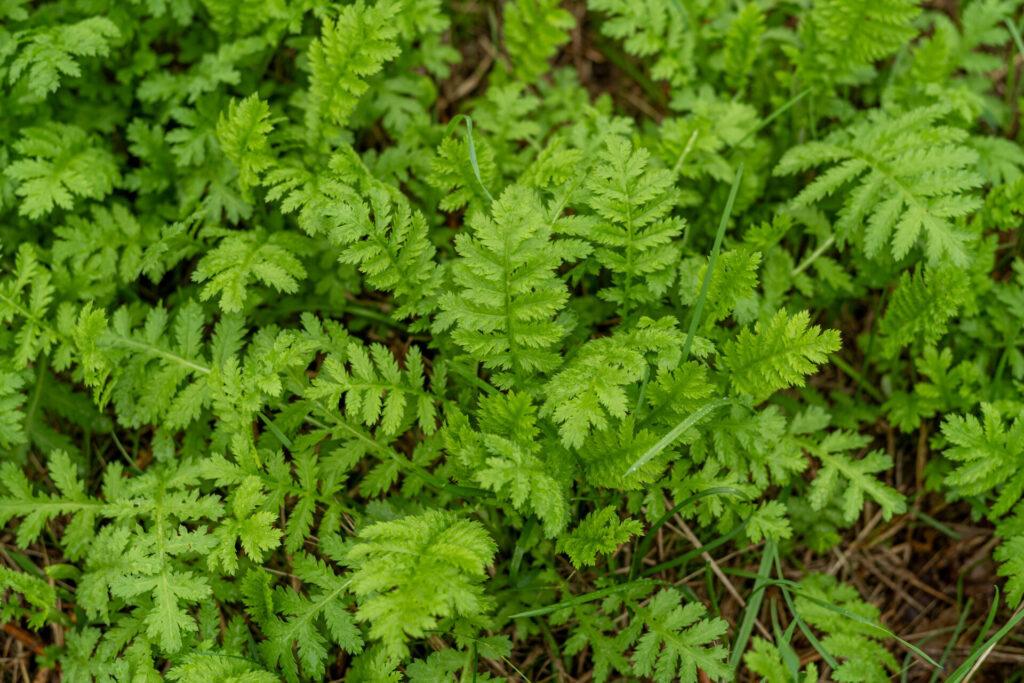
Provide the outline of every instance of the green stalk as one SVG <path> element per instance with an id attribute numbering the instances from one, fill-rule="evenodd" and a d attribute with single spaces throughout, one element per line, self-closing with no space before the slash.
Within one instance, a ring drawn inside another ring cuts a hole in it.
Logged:
<path id="1" fill-rule="evenodd" d="M 740 162 L 732 184 L 725 208 L 722 214 L 709 260 L 708 266 L 690 323 L 687 335 L 682 351 L 682 362 L 687 359 L 699 323 L 702 315 L 704 305 L 710 285 L 713 272 L 719 253 L 726 226 L 734 205 L 744 170 L 744 164 Z"/>

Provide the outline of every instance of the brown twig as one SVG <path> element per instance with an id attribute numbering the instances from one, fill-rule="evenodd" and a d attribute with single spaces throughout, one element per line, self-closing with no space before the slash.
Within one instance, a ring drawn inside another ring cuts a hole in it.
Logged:
<path id="1" fill-rule="evenodd" d="M 732 584 L 731 582 L 708 552 L 702 550 L 701 555 L 704 560 L 708 563 L 712 570 L 722 583 L 726 589 L 737 601 L 741 607 L 746 608 L 746 602 Z M 677 513 L 675 520 L 689 541 L 698 549 L 702 549 L 703 545 L 692 531 Z M 771 642 L 773 637 L 758 619 L 755 619 L 755 625 L 764 637 Z"/>
<path id="2" fill-rule="evenodd" d="M 3 625 L 4 632 L 14 638 L 33 651 L 35 655 L 43 655 L 43 645 L 33 634 L 23 629 L 13 622 L 8 622 Z"/>

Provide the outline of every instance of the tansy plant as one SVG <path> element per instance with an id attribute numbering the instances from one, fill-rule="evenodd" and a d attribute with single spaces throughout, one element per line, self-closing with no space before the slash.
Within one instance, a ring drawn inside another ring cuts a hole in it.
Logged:
<path id="1" fill-rule="evenodd" d="M 908 666 L 952 676 L 955 667 L 894 636 L 855 588 L 803 567 L 804 549 L 826 554 L 869 509 L 884 521 L 910 513 L 879 424 L 925 453 L 922 485 L 990 521 L 1010 607 L 1024 596 L 1024 268 L 1013 236 L 1024 213 L 1024 155 L 1017 140 L 1017 0 L 964 0 L 956 12 L 910 0 L 815 0 L 804 2 L 617 0 L 446 3 L 439 0 L 0 0 L 0 620 L 21 632 L 60 631 L 37 658 L 69 683 L 343 681 L 648 680 L 888 681 Z M 725 575 L 712 560 L 735 549 L 761 569 Z M 718 605 L 727 584 L 743 607 L 727 619 Z M 796 640 L 819 652 L 802 668 Z"/>

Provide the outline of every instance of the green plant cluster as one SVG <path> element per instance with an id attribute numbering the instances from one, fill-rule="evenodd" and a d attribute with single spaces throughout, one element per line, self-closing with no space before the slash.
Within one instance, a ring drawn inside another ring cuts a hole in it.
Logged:
<path id="1" fill-rule="evenodd" d="M 731 680 L 745 669 L 769 681 L 887 681 L 900 672 L 896 642 L 854 588 L 817 573 L 795 582 L 782 568 L 798 547 L 826 553 L 870 506 L 888 520 L 913 504 L 894 486 L 892 453 L 874 435 L 878 421 L 930 446 L 923 483 L 995 525 L 1006 599 L 1012 608 L 1024 597 L 1024 269 L 1018 230 L 1024 213 L 1024 154 L 1017 133 L 1020 0 L 963 0 L 954 16 L 912 0 L 590 0 L 564 7 L 556 0 L 450 3 L 439 0 L 0 0 L 0 529 L 11 533 L 0 572 L 0 622 L 61 626 L 65 641 L 40 657 L 70 682 L 225 682 L 525 680 L 533 642 L 550 652 L 548 675 L 575 658 L 595 680 Z M 648 561 L 656 536 L 685 527 L 704 548 L 747 548 L 760 573 L 736 579 L 748 603 L 735 625 L 673 575 L 705 565 L 697 543 L 660 566 Z M 580 75 L 566 56 L 581 40 L 609 57 L 617 78 L 614 98 Z M 803 668 L 788 641 L 799 635 L 821 653 Z M 774 634 L 753 630 L 770 587 Z"/>

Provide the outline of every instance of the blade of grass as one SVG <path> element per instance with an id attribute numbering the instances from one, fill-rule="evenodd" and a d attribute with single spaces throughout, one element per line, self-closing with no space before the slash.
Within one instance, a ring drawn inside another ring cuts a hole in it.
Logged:
<path id="1" fill-rule="evenodd" d="M 996 646 L 1000 640 L 1008 634 L 1024 617 L 1024 602 L 1016 610 L 1011 618 L 980 648 L 976 647 L 971 655 L 952 675 L 948 680 L 948 683 L 959 683 L 969 680 L 981 665 L 984 660 Z M 998 589 L 997 596 L 993 604 L 998 605 Z"/>
<path id="2" fill-rule="evenodd" d="M 972 647 L 972 651 L 977 650 L 982 642 L 987 636 L 995 619 L 998 610 L 999 600 L 999 590 L 996 586 L 996 594 L 984 623 Z"/>
<path id="3" fill-rule="evenodd" d="M 994 378 L 990 386 L 989 395 L 989 402 L 995 401 L 997 392 L 1000 387 L 1007 362 L 1009 358 L 1010 351 L 1015 347 L 1017 338 L 1020 332 L 1021 326 L 1019 322 L 1014 326 L 1014 331 L 1003 348 L 1002 352 L 998 361 Z"/>
<path id="4" fill-rule="evenodd" d="M 689 585 L 685 584 L 681 584 L 677 586 L 676 585 L 676 589 L 683 593 L 687 600 L 694 602 L 699 602 L 701 599 L 696 593 Z"/>
<path id="5" fill-rule="evenodd" d="M 479 377 L 476 372 L 468 369 L 456 362 L 448 362 L 448 368 L 452 373 L 461 377 L 469 381 L 479 388 L 489 394 L 493 394 L 500 393 L 498 389 Z"/>
<path id="6" fill-rule="evenodd" d="M 860 392 L 862 388 L 869 391 L 876 400 L 880 398 L 871 392 L 877 390 L 865 381 L 868 366 L 872 353 L 878 328 L 877 319 L 878 312 L 884 307 L 889 290 L 887 288 L 883 290 L 875 309 L 875 318 L 872 324 L 867 345 L 861 367 L 861 373 L 854 375 L 857 380 L 854 396 L 855 401 L 859 399 Z"/>
<path id="7" fill-rule="evenodd" d="M 913 515 L 942 533 L 956 540 L 961 540 L 963 536 L 946 525 L 940 522 L 929 515 L 911 506 L 908 511 Z"/>
<path id="8" fill-rule="evenodd" d="M 724 210 L 721 216 L 709 261 L 700 292 L 691 318 L 687 335 L 683 346 L 681 360 L 686 361 L 701 317 L 710 285 L 711 279 L 720 249 L 726 226 L 731 215 L 745 167 L 741 161 L 737 169 Z"/>
<path id="9" fill-rule="evenodd" d="M 827 664 L 834 669 L 838 668 L 838 663 L 813 633 L 809 627 L 800 616 L 792 600 L 789 590 L 785 587 L 781 587 L 781 592 L 785 602 L 795 623 L 815 650 L 819 653 Z M 773 562 L 776 568 L 776 572 L 780 579 L 785 580 L 776 546 L 772 555 Z"/>
<path id="10" fill-rule="evenodd" d="M 803 592 L 798 585 L 793 591 L 801 594 L 802 598 L 827 610 L 876 629 L 883 636 L 894 639 L 906 648 L 933 666 L 941 670 L 941 665 L 915 645 L 903 639 L 885 627 L 862 616 L 838 606 L 818 599 Z M 794 617 L 798 617 L 794 607 L 788 598 L 789 590 L 785 585 L 780 585 L 786 598 Z M 776 547 L 774 555 L 775 564 L 778 574 L 782 576 L 781 566 Z M 823 651 L 818 650 L 824 655 Z"/>
<path id="11" fill-rule="evenodd" d="M 791 580 L 770 578 L 770 574 L 766 575 L 733 568 L 724 568 L 723 572 L 732 576 L 739 576 L 745 578 L 754 580 L 759 582 L 752 591 L 751 596 L 772 586 L 785 587 L 797 592 L 802 590 L 800 584 Z"/>
<path id="12" fill-rule="evenodd" d="M 388 327 L 404 332 L 408 332 L 408 326 L 399 321 L 393 320 L 390 316 L 363 306 L 346 305 L 341 312 L 383 324 Z"/>
<path id="13" fill-rule="evenodd" d="M 691 135 L 683 150 L 680 154 L 672 170 L 673 177 L 677 176 L 685 160 L 689 154 L 698 136 L 699 129 L 696 129 Z"/>
<path id="14" fill-rule="evenodd" d="M 653 445 L 627 469 L 625 476 L 629 476 L 658 455 L 669 445 L 684 432 L 710 413 L 720 407 L 733 401 L 726 399 L 719 399 L 700 407 L 681 421 Z"/>
<path id="15" fill-rule="evenodd" d="M 629 576 L 631 582 L 639 570 L 639 565 L 649 549 L 658 530 L 670 519 L 682 509 L 692 503 L 703 498 L 715 495 L 734 495 L 746 499 L 745 495 L 738 490 L 728 487 L 714 487 L 688 497 L 676 505 L 657 519 L 647 532 L 634 553 Z"/>
<path id="16" fill-rule="evenodd" d="M 780 656 L 793 681 L 799 681 L 799 658 L 790 644 L 796 625 L 795 621 L 791 621 L 784 633 L 781 630 L 776 609 L 778 602 L 773 600 L 772 604 L 771 615 L 773 630 L 775 634 L 776 646 L 780 654 Z"/>
<path id="17" fill-rule="evenodd" d="M 509 573 L 512 583 L 515 583 L 521 563 L 523 557 L 525 553 L 525 546 L 533 532 L 536 526 L 536 517 L 530 516 L 524 525 L 515 545 L 513 557 L 510 564 Z"/>
<path id="18" fill-rule="evenodd" d="M 737 633 L 730 658 L 729 663 L 734 668 L 738 666 L 753 630 L 755 621 L 760 610 L 764 595 L 762 587 L 765 581 L 770 579 L 772 558 L 775 551 L 775 541 L 769 539 L 764 549 L 753 590 L 748 599 L 744 616 Z"/>
<path id="19" fill-rule="evenodd" d="M 479 168 L 472 132 L 473 126 L 471 117 L 464 114 L 458 114 L 450 120 L 443 137 L 447 138 L 461 121 L 465 120 L 467 131 L 467 139 L 470 163 L 478 182 L 486 197 L 493 202 L 494 200 L 483 182 Z"/>
<path id="20" fill-rule="evenodd" d="M 894 639 L 906 648 L 928 663 L 940 670 L 942 669 L 941 665 L 915 645 L 905 640 L 883 626 L 851 611 L 802 593 L 802 598 L 825 609 L 878 630 L 880 635 Z"/>
<path id="21" fill-rule="evenodd" d="M 509 619 L 525 618 L 546 615 L 565 608 L 597 600 L 628 589 L 641 584 L 647 584 L 654 585 L 662 582 L 657 582 L 647 579 L 640 579 L 590 592 L 549 605 L 509 615 Z"/>
<path id="22" fill-rule="evenodd" d="M 709 563 L 704 566 L 705 583 L 707 592 L 711 605 L 711 612 L 716 618 L 721 618 L 721 614 L 717 592 L 715 590 L 714 576 L 711 564 Z"/>
<path id="23" fill-rule="evenodd" d="M 38 578 L 46 580 L 48 577 L 36 564 L 31 558 L 23 553 L 13 548 L 6 548 L 5 551 L 10 558 L 27 573 L 35 576 Z"/>
<path id="24" fill-rule="evenodd" d="M 838 668 L 838 663 L 813 633 L 810 628 L 800 616 L 796 609 L 788 590 L 783 588 L 781 592 L 793 618 L 798 627 L 808 641 L 828 665 L 834 669 Z"/>
<path id="25" fill-rule="evenodd" d="M 862 388 L 866 390 L 874 399 L 880 403 L 884 403 L 886 400 L 885 396 L 876 388 L 864 380 L 863 376 L 836 354 L 829 355 L 829 361 L 857 382 L 857 393 Z"/>
<path id="26" fill-rule="evenodd" d="M 629 61 L 627 55 L 620 51 L 614 42 L 604 38 L 599 30 L 590 35 L 597 50 L 613 64 L 624 72 L 639 85 L 650 98 L 663 107 L 668 105 L 668 101 L 660 90 L 659 86 Z"/>
<path id="27" fill-rule="evenodd" d="M 142 471 L 128 453 L 121 442 L 114 430 L 110 434 L 114 442 L 117 449 L 131 470 L 138 474 L 142 474 Z"/>
<path id="28" fill-rule="evenodd" d="M 711 279 L 721 246 L 726 226 L 732 211 L 744 171 L 744 166 L 741 162 L 737 169 L 726 204 L 720 219 L 708 264 L 696 304 L 693 310 L 681 354 L 681 362 L 685 362 L 688 357 L 702 314 L 705 301 L 710 287 Z M 675 398 L 674 393 L 657 407 L 638 425 L 642 428 L 649 425 L 662 412 L 670 405 Z"/>
<path id="29" fill-rule="evenodd" d="M 291 450 L 293 445 L 291 440 L 261 411 L 259 411 L 258 415 L 271 433 L 282 445 Z"/>
<path id="30" fill-rule="evenodd" d="M 655 566 L 644 571 L 642 575 L 646 577 L 687 563 L 691 560 L 724 544 L 729 542 L 743 533 L 752 516 L 748 516 L 741 524 L 727 534 L 720 537 L 708 543 L 697 549 L 692 550 L 678 557 Z"/>
<path id="31" fill-rule="evenodd" d="M 1007 72 L 1008 87 L 1005 89 L 1008 96 L 1007 103 L 1012 105 L 1015 101 L 1019 90 L 1021 79 L 1016 79 L 1016 67 L 1013 55 L 1011 55 Z M 1024 40 L 1017 25 L 1007 17 L 1004 22 L 1008 29 L 1020 55 L 1024 56 Z M 1007 124 L 1007 134 L 1012 126 L 1014 117 L 1011 117 Z"/>
<path id="32" fill-rule="evenodd" d="M 744 137 L 729 147 L 729 150 L 738 146 L 773 122 L 777 118 L 783 114 L 811 92 L 811 88 L 807 88 L 793 97 L 775 110 L 760 123 L 745 134 Z"/>
<path id="33" fill-rule="evenodd" d="M 644 364 L 642 371 L 642 378 L 639 392 L 635 406 L 632 415 L 639 416 L 642 407 L 649 381 L 650 375 L 650 365 Z"/>
<path id="34" fill-rule="evenodd" d="M 968 599 L 961 613 L 952 636 L 944 649 L 939 661 L 940 665 L 944 666 L 955 644 L 963 630 L 965 623 L 970 611 L 972 600 Z M 939 670 L 935 670 L 928 683 L 937 683 L 939 676 Z"/>
<path id="35" fill-rule="evenodd" d="M 827 239 L 823 241 L 819 247 L 790 272 L 790 278 L 795 277 L 801 273 L 830 248 L 835 243 L 835 235 L 830 235 Z"/>

